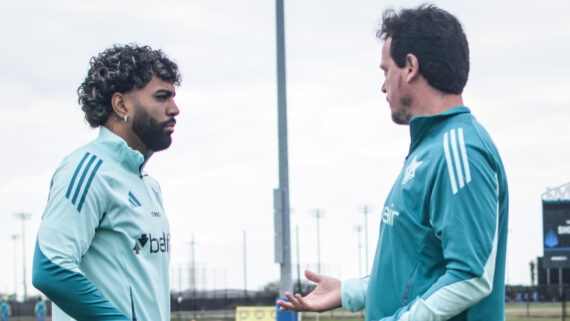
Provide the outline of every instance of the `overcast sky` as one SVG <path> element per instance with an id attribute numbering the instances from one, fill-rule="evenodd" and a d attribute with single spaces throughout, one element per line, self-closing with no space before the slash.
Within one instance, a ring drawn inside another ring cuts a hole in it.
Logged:
<path id="1" fill-rule="evenodd" d="M 210 274 L 198 277 L 199 288 L 243 287 L 243 229 L 247 234 L 247 287 L 252 290 L 279 278 L 279 266 L 273 262 L 273 188 L 278 187 L 274 1 L 267 0 L 165 1 L 22 1 L 0 1 L 0 31 L 3 44 L 0 53 L 0 139 L 3 152 L 0 158 L 0 244 L 3 259 L 0 268 L 0 293 L 13 292 L 17 268 L 18 292 L 22 293 L 21 243 L 12 242 L 11 235 L 21 233 L 21 225 L 13 213 L 26 212 L 34 214 L 26 224 L 26 245 L 27 278 L 29 282 L 35 236 L 47 197 L 50 178 L 65 155 L 95 138 L 98 132 L 89 128 L 77 103 L 76 89 L 87 73 L 89 58 L 114 44 L 134 42 L 162 49 L 179 65 L 184 78 L 175 98 L 181 111 L 170 149 L 154 155 L 145 170 L 161 183 L 165 207 L 171 223 L 173 288 L 177 289 L 177 268 L 190 262 L 190 241 L 194 234 L 196 263 Z M 339 0 L 285 0 L 289 151 L 293 264 L 297 264 L 295 225 L 299 230 L 301 268 L 317 265 L 316 220 L 310 210 L 320 208 L 326 211 L 320 222 L 322 271 L 344 279 L 367 273 L 359 270 L 358 234 L 355 227 L 365 222 L 359 206 L 367 203 L 376 207 L 368 217 L 369 260 L 371 265 L 379 227 L 379 209 L 402 166 L 409 147 L 409 128 L 393 124 L 381 86 L 384 74 L 379 70 L 381 43 L 375 36 L 383 9 L 416 6 L 419 1 Z M 490 133 L 502 155 L 510 184 L 510 219 L 508 247 L 507 282 L 514 284 L 530 284 L 529 262 L 542 254 L 542 228 L 541 195 L 546 189 L 570 182 L 570 100 L 568 93 L 570 66 L 570 4 L 566 1 L 441 1 L 432 2 L 458 16 L 466 30 L 471 52 L 471 71 L 463 99 Z M 18 247 L 14 266 L 14 246 Z"/>

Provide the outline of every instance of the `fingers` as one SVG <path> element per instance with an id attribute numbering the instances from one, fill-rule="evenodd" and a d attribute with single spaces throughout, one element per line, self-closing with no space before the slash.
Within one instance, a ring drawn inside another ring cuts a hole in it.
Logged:
<path id="1" fill-rule="evenodd" d="M 303 306 L 300 302 L 296 297 L 300 297 L 300 294 L 296 294 L 295 298 L 291 293 L 287 292 L 285 294 L 289 301 L 294 307 L 298 309 L 302 309 L 303 307 Z"/>
<path id="2" fill-rule="evenodd" d="M 277 300 L 276 302 L 279 306 L 280 304 L 280 311 L 290 310 L 294 310 L 295 308 L 295 307 L 291 302 L 283 300 Z M 285 292 L 285 296 L 289 296 L 292 295 L 288 292 Z"/>
<path id="3" fill-rule="evenodd" d="M 281 306 L 279 311 L 292 310 L 295 308 L 293 304 L 290 302 L 282 300 L 277 300 L 276 303 Z M 288 292 L 285 292 L 286 297 L 292 295 Z"/>
<path id="4" fill-rule="evenodd" d="M 322 275 L 319 274 L 309 270 L 305 270 L 305 275 L 307 279 L 316 283 L 320 283 L 320 282 L 322 279 Z"/>
<path id="5" fill-rule="evenodd" d="M 294 297 L 290 292 L 285 292 L 285 295 L 289 301 L 289 302 L 282 300 L 277 300 L 276 304 L 280 305 L 280 311 L 290 310 L 298 312 L 301 311 L 306 311 L 307 307 L 303 300 L 302 296 L 300 294 L 296 294 Z"/>
<path id="6" fill-rule="evenodd" d="M 280 304 L 280 311 L 290 310 L 294 309 L 294 307 L 290 302 L 282 301 L 284 300 L 279 300 L 276 302 L 279 306 Z"/>
<path id="7" fill-rule="evenodd" d="M 298 293 L 295 296 L 295 300 L 300 304 L 298 305 L 305 307 L 308 311 L 308 306 L 305 301 L 303 297 Z"/>

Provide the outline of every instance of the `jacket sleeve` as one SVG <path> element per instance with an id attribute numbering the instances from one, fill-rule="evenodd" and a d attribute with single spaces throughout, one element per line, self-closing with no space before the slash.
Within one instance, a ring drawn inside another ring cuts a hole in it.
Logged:
<path id="1" fill-rule="evenodd" d="M 445 272 L 425 293 L 397 311 L 395 315 L 380 320 L 447 320 L 467 309 L 490 294 L 492 290 L 494 276 L 497 247 L 499 208 L 499 186 L 496 171 L 496 162 L 482 146 L 464 144 L 462 131 L 456 135 L 452 130 L 444 139 L 444 159 L 431 195 L 429 220 L 436 237 L 441 241 L 443 255 L 445 262 Z"/>
<path id="2" fill-rule="evenodd" d="M 356 279 L 349 279 L 341 282 L 341 292 L 342 308 L 347 309 L 353 312 L 361 310 L 365 307 L 366 297 L 366 293 L 368 285 L 369 277 L 367 276 L 362 278 Z"/>
<path id="3" fill-rule="evenodd" d="M 33 262 L 33 272 L 32 281 L 34 286 L 48 297 L 62 310 L 71 317 L 77 320 L 130 320 L 104 297 L 91 281 L 86 278 L 79 267 L 82 258 L 89 248 L 101 219 L 105 212 L 106 206 L 104 190 L 97 172 L 103 165 L 103 160 L 90 153 L 86 153 L 79 159 L 73 159 L 69 156 L 56 171 L 52 180 L 48 202 L 41 221 L 37 238 Z"/>

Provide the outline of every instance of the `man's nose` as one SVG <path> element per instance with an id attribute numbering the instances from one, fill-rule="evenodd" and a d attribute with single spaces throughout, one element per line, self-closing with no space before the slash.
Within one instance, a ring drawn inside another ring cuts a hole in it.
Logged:
<path id="1" fill-rule="evenodd" d="M 173 99 L 172 102 L 169 106 L 167 110 L 167 114 L 170 116 L 177 116 L 180 112 L 179 108 L 178 108 L 176 103 L 175 103 Z"/>

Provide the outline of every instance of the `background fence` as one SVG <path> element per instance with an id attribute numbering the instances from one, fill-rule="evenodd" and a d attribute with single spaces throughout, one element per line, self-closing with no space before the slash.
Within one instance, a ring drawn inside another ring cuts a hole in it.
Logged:
<path id="1" fill-rule="evenodd" d="M 270 283 L 263 290 L 255 291 L 245 291 L 241 289 L 201 290 L 188 290 L 171 293 L 171 309 L 173 319 L 187 320 L 196 319 L 225 319 L 232 320 L 236 317 L 234 313 L 237 306 L 273 306 L 278 293 L 276 284 Z M 570 299 L 570 284 L 563 287 L 551 285 L 547 286 L 507 286 L 505 290 L 505 310 L 509 320 L 520 320 L 513 317 L 549 320 L 566 320 L 570 314 L 570 308 L 567 303 Z M 19 320 L 18 317 L 32 317 L 34 313 L 34 306 L 39 298 L 35 297 L 24 301 L 9 300 L 12 312 L 13 320 Z M 336 311 L 327 317 L 341 316 L 345 318 L 358 318 L 360 314 L 351 314 L 347 315 L 340 311 Z M 307 294 L 312 289 L 312 285 L 303 283 L 301 293 Z M 48 315 L 51 315 L 51 302 L 46 303 Z M 294 291 L 298 291 L 296 283 Z M 311 314 L 305 315 L 310 318 Z"/>

